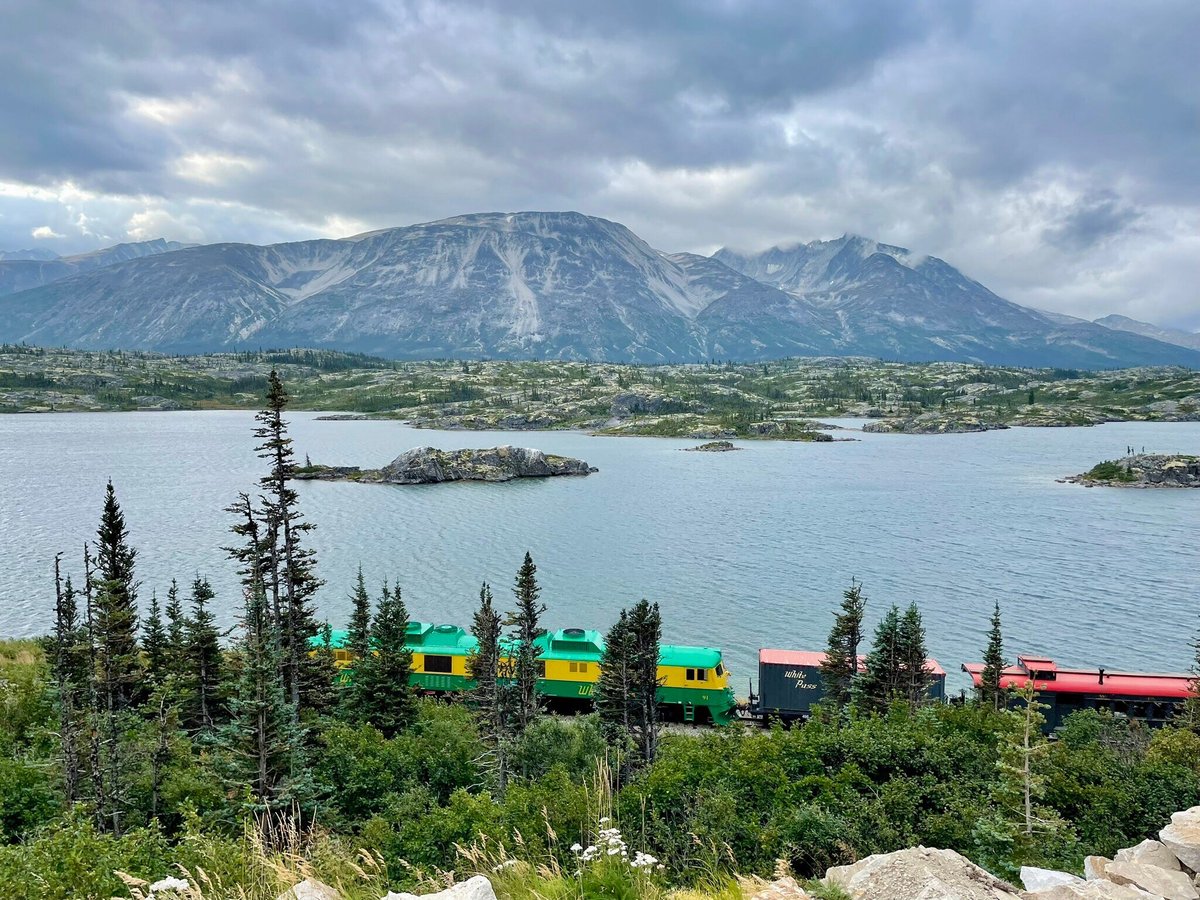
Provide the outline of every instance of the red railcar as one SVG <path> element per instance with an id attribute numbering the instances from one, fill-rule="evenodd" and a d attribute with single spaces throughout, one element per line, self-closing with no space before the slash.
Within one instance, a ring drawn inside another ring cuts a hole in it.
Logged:
<path id="1" fill-rule="evenodd" d="M 1164 724 L 1188 696 L 1195 677 L 1184 673 L 1135 673 L 1097 669 L 1060 668 L 1051 658 L 1019 654 L 1017 665 L 1008 667 L 1002 672 L 1001 687 L 1020 690 L 1032 681 L 1040 702 L 1047 704 L 1046 729 L 1052 731 L 1060 726 L 1068 715 L 1082 709 L 1103 709 L 1156 726 Z M 975 686 L 979 687 L 984 666 L 980 663 L 964 663 L 962 669 L 970 675 Z"/>

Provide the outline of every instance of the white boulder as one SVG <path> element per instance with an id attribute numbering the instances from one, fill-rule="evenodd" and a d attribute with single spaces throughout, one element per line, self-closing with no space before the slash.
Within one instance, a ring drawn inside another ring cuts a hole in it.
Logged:
<path id="1" fill-rule="evenodd" d="M 276 900 L 342 900 L 341 895 L 333 888 L 316 879 L 306 878 L 279 896 Z"/>
<path id="2" fill-rule="evenodd" d="M 833 867 L 827 871 L 824 883 L 841 887 L 854 900 L 1003 900 L 1020 896 L 1016 889 L 992 875 L 954 851 L 917 847 L 891 853 L 870 856 L 849 866 Z"/>
<path id="3" fill-rule="evenodd" d="M 1113 860 L 1100 856 L 1087 856 L 1084 860 L 1084 871 L 1085 879 L 1089 881 L 1105 878 L 1106 867 L 1111 864 Z"/>
<path id="4" fill-rule="evenodd" d="M 410 893 L 399 893 L 389 892 L 382 900 L 497 900 L 496 895 L 489 880 L 485 876 L 478 875 L 470 878 L 466 881 L 451 886 L 442 891 L 418 896 Z"/>
<path id="5" fill-rule="evenodd" d="M 1030 866 L 1022 866 L 1020 870 L 1020 878 L 1027 892 L 1037 892 L 1061 885 L 1082 883 L 1083 880 L 1069 873 Z"/>

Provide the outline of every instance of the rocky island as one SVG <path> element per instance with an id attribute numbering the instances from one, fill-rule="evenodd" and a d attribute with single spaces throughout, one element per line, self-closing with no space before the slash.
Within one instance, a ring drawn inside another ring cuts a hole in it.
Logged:
<path id="1" fill-rule="evenodd" d="M 1068 477 L 1063 481 L 1088 486 L 1101 486 L 1147 488 L 1200 488 L 1200 457 L 1185 455 L 1139 454 L 1115 460 L 1101 462 L 1085 473 Z"/>
<path id="2" fill-rule="evenodd" d="M 930 412 L 907 418 L 885 418 L 863 425 L 862 431 L 870 433 L 934 434 L 966 433 L 981 432 L 999 429 L 1008 429 L 1008 425 L 998 421 L 959 412 L 950 413 L 938 412 Z"/>
<path id="3" fill-rule="evenodd" d="M 685 452 L 728 452 L 742 449 L 728 441 L 721 440 L 717 441 L 712 441 L 692 447 L 682 448 Z"/>
<path id="4" fill-rule="evenodd" d="M 590 474 L 599 470 L 578 459 L 548 454 L 536 449 L 501 446 L 487 449 L 463 449 L 447 451 L 431 447 L 418 447 L 403 453 L 381 469 L 361 469 L 357 467 L 310 465 L 297 469 L 294 478 L 301 480 L 348 481 L 407 485 L 465 481 L 505 482 L 517 479 Z"/>

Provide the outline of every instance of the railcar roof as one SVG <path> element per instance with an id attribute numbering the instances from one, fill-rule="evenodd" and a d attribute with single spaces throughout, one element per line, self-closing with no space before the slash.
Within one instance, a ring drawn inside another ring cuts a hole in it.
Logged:
<path id="1" fill-rule="evenodd" d="M 711 669 L 716 667 L 722 660 L 721 652 L 718 648 L 675 645 L 660 645 L 660 665 L 669 666 Z"/>
<path id="2" fill-rule="evenodd" d="M 1067 669 L 1058 667 L 1054 678 L 1033 677 L 1035 690 L 1046 693 L 1081 694 L 1121 697 L 1139 697 L 1169 699 L 1182 699 L 1188 697 L 1193 676 L 1183 673 L 1129 673 L 1104 670 L 1102 678 L 1100 669 Z M 1000 687 L 1018 689 L 1025 687 L 1030 679 L 1028 672 L 1019 666 L 1011 666 L 1003 669 Z M 976 687 L 981 683 L 983 663 L 964 663 L 962 669 L 969 674 Z"/>
<path id="3" fill-rule="evenodd" d="M 825 653 L 821 651 L 766 649 L 759 650 L 759 660 L 761 664 L 801 666 L 815 668 L 820 666 L 825 661 Z M 928 658 L 926 665 L 927 672 L 935 677 L 942 677 L 946 675 L 946 670 L 934 658 Z M 858 667 L 860 671 L 865 669 L 865 656 L 860 655 L 858 659 Z"/>

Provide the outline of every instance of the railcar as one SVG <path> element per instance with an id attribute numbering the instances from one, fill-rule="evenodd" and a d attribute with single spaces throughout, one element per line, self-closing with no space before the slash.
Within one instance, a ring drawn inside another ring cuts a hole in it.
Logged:
<path id="1" fill-rule="evenodd" d="M 1068 668 L 1058 666 L 1051 657 L 1018 655 L 1017 664 L 1002 670 L 1001 689 L 1021 690 L 1032 682 L 1038 701 L 1044 704 L 1045 730 L 1052 732 L 1058 729 L 1071 713 L 1085 709 L 1108 710 L 1115 714 L 1142 721 L 1151 726 L 1163 725 L 1187 698 L 1195 677 L 1184 673 L 1130 673 L 1104 669 Z M 975 686 L 980 687 L 984 667 L 983 663 L 963 663 L 962 670 L 969 674 Z"/>
<path id="2" fill-rule="evenodd" d="M 719 648 L 674 645 L 660 645 L 658 700 L 668 715 L 689 722 L 710 721 L 718 725 L 732 722 L 737 706 Z M 535 641 L 540 651 L 538 658 L 538 692 L 549 701 L 568 707 L 591 707 L 604 651 L 604 641 L 599 631 L 568 628 L 545 633 Z M 425 692 L 438 694 L 470 691 L 476 687 L 467 670 L 467 660 L 479 647 L 476 639 L 457 625 L 414 622 L 409 625 L 405 645 L 413 654 L 411 684 Z M 347 631 L 333 631 L 331 639 L 335 665 L 343 682 L 353 678 L 354 657 L 346 645 Z M 502 654 L 512 645 L 507 641 L 502 644 Z M 312 642 L 313 648 L 321 646 L 319 637 Z"/>
<path id="3" fill-rule="evenodd" d="M 768 721 L 773 719 L 785 722 L 804 721 L 811 715 L 813 707 L 825 697 L 825 689 L 821 673 L 821 666 L 825 659 L 825 653 L 816 651 L 761 649 L 759 653 L 759 690 L 757 695 L 752 692 L 744 717 Z M 927 695 L 931 701 L 944 702 L 946 672 L 936 660 L 929 659 L 926 668 L 929 678 Z M 861 673 L 865 667 L 865 657 L 858 658 L 858 668 Z"/>

